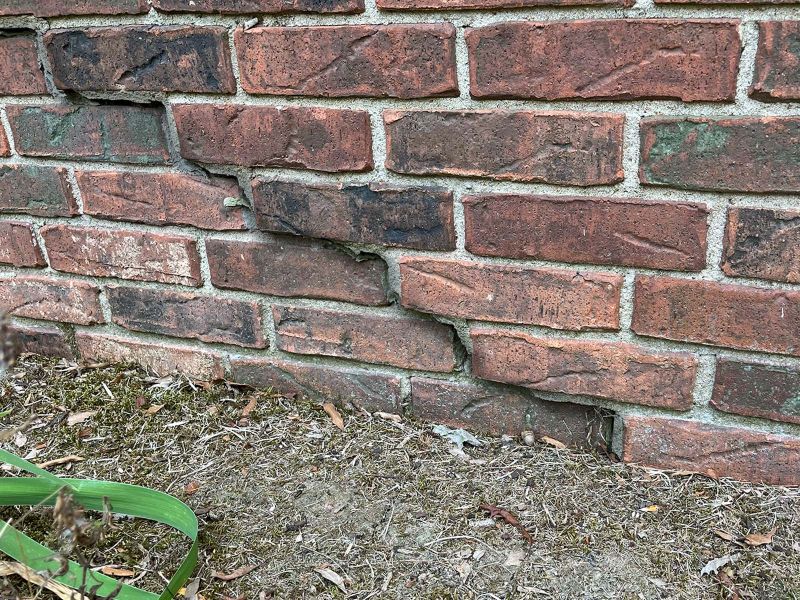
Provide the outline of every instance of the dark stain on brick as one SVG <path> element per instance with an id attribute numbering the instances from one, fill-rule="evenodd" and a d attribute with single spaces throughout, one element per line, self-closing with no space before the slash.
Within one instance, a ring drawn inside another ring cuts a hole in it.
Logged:
<path id="1" fill-rule="evenodd" d="M 721 411 L 748 416 L 765 418 L 777 421 L 800 424 L 800 370 L 764 365 L 743 363 L 723 359 L 718 361 L 711 405 Z"/>

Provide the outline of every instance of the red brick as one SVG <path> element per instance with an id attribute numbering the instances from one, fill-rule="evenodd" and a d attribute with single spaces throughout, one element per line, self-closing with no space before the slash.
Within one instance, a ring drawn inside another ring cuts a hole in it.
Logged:
<path id="1" fill-rule="evenodd" d="M 371 129 L 368 112 L 312 107 L 287 107 L 228 105 L 189 104 L 172 106 L 180 142 L 181 153 L 185 158 L 204 163 L 213 163 L 305 169 L 330 172 L 345 171 L 364 171 L 372 169 Z"/>
<path id="2" fill-rule="evenodd" d="M 0 6 L 0 16 L 19 15 L 32 15 L 38 17 L 57 17 L 75 15 L 107 15 L 130 14 L 142 14 L 148 12 L 148 5 L 147 0 L 4 0 Z"/>
<path id="3" fill-rule="evenodd" d="M 459 360 L 455 351 L 455 333 L 452 328 L 437 322 L 410 317 L 351 313 L 326 310 L 274 306 L 273 310 L 278 348 L 291 353 L 330 356 L 429 371 L 448 372 L 458 368 Z"/>
<path id="4" fill-rule="evenodd" d="M 454 317 L 510 323 L 538 325 L 559 329 L 579 330 L 590 329 L 618 329 L 622 276 L 599 273 L 577 273 L 573 271 L 490 265 L 477 262 L 406 257 L 400 259 L 402 286 L 401 297 L 403 306 L 421 311 Z"/>
<path id="5" fill-rule="evenodd" d="M 734 100 L 739 56 L 741 48 L 736 21 L 646 19 L 642 20 L 605 19 L 586 21 L 501 23 L 478 29 L 468 29 L 466 33 L 470 64 L 471 94 L 477 98 L 593 99 L 677 99 L 685 101 L 730 101 Z"/>
<path id="6" fill-rule="evenodd" d="M 406 112 L 389 110 L 384 113 L 388 152 L 386 166 L 392 171 L 408 174 L 441 174 L 484 177 L 503 180 L 567 184 L 584 186 L 615 183 L 623 180 L 622 141 L 624 117 L 619 115 L 583 113 L 548 113 L 495 111 L 439 112 L 418 111 Z"/>
<path id="7" fill-rule="evenodd" d="M 357 405 L 371 411 L 380 411 L 396 413 L 401 410 L 402 394 L 400 377 L 376 373 L 374 370 L 350 369 L 323 366 L 265 358 L 233 357 L 231 361 L 231 378 L 233 382 L 257 388 L 268 388 L 280 394 L 296 395 L 318 400 Z"/>
<path id="8" fill-rule="evenodd" d="M 11 155 L 11 150 L 10 145 L 3 127 L 0 127 L 0 157 L 7 157 Z"/>
<path id="9" fill-rule="evenodd" d="M 18 267 L 46 267 L 46 262 L 35 238 L 32 225 L 28 223 L 12 221 L 0 221 L 0 263 L 8 264 Z"/>
<path id="10" fill-rule="evenodd" d="M 704 281 L 639 276 L 636 280 L 632 330 L 641 335 L 741 349 L 795 355 L 800 356 L 800 291 L 792 291 L 741 286 Z"/>
<path id="11" fill-rule="evenodd" d="M 210 381 L 223 379 L 225 375 L 221 355 L 215 352 L 197 348 L 166 344 L 160 341 L 152 343 L 90 332 L 76 332 L 76 343 L 80 354 L 84 362 L 135 363 L 161 376 L 180 373 L 194 379 Z"/>
<path id="12" fill-rule="evenodd" d="M 728 211 L 728 221 L 724 243 L 722 270 L 731 277 L 750 277 L 790 283 L 800 283 L 800 211 L 778 210 L 747 208 L 733 208 Z"/>
<path id="13" fill-rule="evenodd" d="M 653 0 L 658 4 L 687 4 L 710 5 L 758 5 L 762 6 L 767 5 L 796 4 L 797 0 Z"/>
<path id="14" fill-rule="evenodd" d="M 243 199 L 244 195 L 235 178 L 214 176 L 206 177 L 175 173 L 158 174 L 126 172 L 77 171 L 76 176 L 83 200 L 84 212 L 102 218 L 143 223 L 154 225 L 189 225 L 205 229 L 220 230 L 241 230 L 247 228 L 244 219 L 244 210 L 240 207 L 225 207 L 225 198 Z"/>
<path id="15" fill-rule="evenodd" d="M 745 481 L 775 485 L 800 485 L 800 439 L 738 428 L 717 426 L 676 419 L 630 416 L 625 418 L 623 459 L 627 462 L 638 463 L 650 467 L 703 473 L 715 477 L 727 477 Z"/>
<path id="16" fill-rule="evenodd" d="M 0 82 L 0 94 L 15 95 L 25 95 L 48 94 L 43 72 L 39 64 L 35 32 L 31 31 L 23 33 L 6 35 L 0 35 L 0 73 L 4 74 Z M 1 15 L 4 8 L 0 8 Z"/>
<path id="17" fill-rule="evenodd" d="M 15 316 L 52 321 L 58 321 L 86 325 L 104 322 L 99 302 L 99 288 L 87 282 L 56 279 L 38 276 L 20 276 L 0 278 L 0 313 L 4 312 Z"/>
<path id="18" fill-rule="evenodd" d="M 759 41 L 756 57 L 754 79 L 749 93 L 752 97 L 765 101 L 788 101 L 800 99 L 800 57 L 797 52 L 796 41 L 800 33 L 800 21 L 782 21 L 768 21 L 759 23 Z"/>
<path id="19" fill-rule="evenodd" d="M 415 416 L 424 420 L 486 433 L 493 435 L 518 435 L 524 431 L 533 431 L 537 438 L 545 436 L 558 440 L 570 446 L 589 448 L 605 445 L 609 433 L 600 412 L 594 407 L 564 402 L 548 402 L 523 389 L 484 383 L 471 383 L 451 382 L 414 376 L 411 380 L 412 392 L 412 411 Z"/>
<path id="20" fill-rule="evenodd" d="M 474 329 L 471 334 L 473 345 L 472 370 L 474 375 L 486 379 L 525 387 L 536 390 L 572 394 L 581 394 L 625 402 L 687 411 L 691 406 L 696 367 L 696 360 L 688 353 L 657 353 L 628 343 L 584 340 L 562 340 L 534 337 L 525 333 L 485 329 Z"/>
<path id="21" fill-rule="evenodd" d="M 157 10 L 165 12 L 186 12 L 205 13 L 238 14 L 315 13 L 358 13 L 364 11 L 364 0 L 327 0 L 323 2 L 316 0 L 153 0 L 153 5 Z"/>
<path id="22" fill-rule="evenodd" d="M 657 202 L 635 199 L 563 196 L 487 195 L 466 197 L 463 201 L 465 218 L 466 248 L 473 254 L 525 259 L 529 258 L 567 262 L 697 271 L 702 270 L 706 262 L 706 239 L 708 210 L 704 204 Z"/>
<path id="23" fill-rule="evenodd" d="M 31 326 L 12 324 L 11 329 L 17 350 L 21 353 L 30 353 L 44 356 L 74 359 L 74 354 L 63 331 L 56 327 L 48 326 Z"/>
<path id="24" fill-rule="evenodd" d="M 258 226 L 261 230 L 349 242 L 402 247 L 426 250 L 455 250 L 455 236 L 452 192 L 437 188 L 400 188 L 375 184 L 363 185 L 307 185 L 302 183 L 282 181 L 269 181 L 261 179 L 254 182 L 254 209 Z"/>
<path id="25" fill-rule="evenodd" d="M 710 404 L 717 410 L 752 417 L 759 417 L 791 423 L 800 424 L 800 370 L 780 367 L 745 363 L 720 358 L 717 363 L 713 394 Z"/>
<path id="26" fill-rule="evenodd" d="M 650 185 L 662 185 L 682 189 L 753 192 L 800 192 L 800 171 L 797 167 L 796 149 L 800 143 L 800 117 L 739 117 L 714 119 L 697 117 L 684 119 L 656 117 L 643 119 L 641 126 L 641 144 L 640 181 Z"/>
<path id="27" fill-rule="evenodd" d="M 449 23 L 434 24 L 325 26 L 313 27 L 265 27 L 236 30 L 235 37 L 242 87 L 247 92 L 257 94 L 335 97 L 348 96 L 411 98 L 458 95 L 455 50 L 455 27 Z"/>
<path id="28" fill-rule="evenodd" d="M 155 107 L 108 104 L 110 105 L 8 106 L 7 111 L 18 154 L 26 156 L 95 161 L 107 161 L 138 164 L 165 164 L 170 161 L 164 129 L 164 107 Z"/>
<path id="29" fill-rule="evenodd" d="M 209 239 L 206 244 L 212 283 L 218 288 L 242 290 L 280 296 L 292 296 L 336 300 L 369 305 L 384 305 L 388 303 L 383 282 L 386 275 L 386 264 L 380 260 L 358 260 L 334 248 L 304 240 L 288 238 L 274 238 L 255 242 Z"/>
<path id="30" fill-rule="evenodd" d="M 377 0 L 378 7 L 383 10 L 446 10 L 479 9 L 519 8 L 547 6 L 598 5 L 625 6 L 631 6 L 633 1 L 623 0 Z"/>
<path id="31" fill-rule="evenodd" d="M 68 174 L 67 169 L 32 165 L 21 165 L 12 164 L 0 166 L 0 213 L 24 213 L 37 216 L 55 217 L 60 216 L 65 217 L 78 215 L 78 206 L 67 178 Z"/>
<path id="32" fill-rule="evenodd" d="M 49 225 L 39 230 L 44 239 L 51 267 L 56 270 L 86 275 L 197 286 L 202 284 L 199 261 L 195 240 L 189 237 L 156 234 L 138 231 L 104 229 L 63 225 Z"/>

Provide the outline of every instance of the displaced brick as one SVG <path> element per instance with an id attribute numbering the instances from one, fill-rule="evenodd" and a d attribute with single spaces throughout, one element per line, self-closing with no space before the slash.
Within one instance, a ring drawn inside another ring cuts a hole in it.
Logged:
<path id="1" fill-rule="evenodd" d="M 685 101 L 733 101 L 741 46 L 735 21 L 648 19 L 644 20 L 605 19 L 585 21 L 546 22 L 508 22 L 466 31 L 466 39 L 469 50 L 471 93 L 475 98 L 593 99 L 677 99 Z"/>
<path id="2" fill-rule="evenodd" d="M 89 332 L 76 332 L 76 341 L 78 350 L 84 362 L 134 363 L 160 376 L 180 373 L 197 380 L 211 381 L 223 379 L 225 374 L 220 353 L 198 348 L 166 344 L 161 341 L 151 343 L 119 337 Z"/>
<path id="3" fill-rule="evenodd" d="M 638 199 L 562 196 L 487 195 L 466 197 L 463 201 L 465 222 L 466 248 L 473 254 L 525 259 L 529 258 L 567 262 L 697 271 L 705 267 L 706 259 L 707 207 L 702 204 L 645 201 Z"/>
<path id="4" fill-rule="evenodd" d="M 790 283 L 800 283 L 800 211 L 778 210 L 747 208 L 731 208 L 728 212 L 728 220 L 724 244 L 722 268 L 725 273 L 734 277 L 750 277 Z"/>
<path id="5" fill-rule="evenodd" d="M 411 380 L 413 414 L 423 420 L 495 435 L 518 435 L 525 431 L 533 431 L 537 439 L 546 436 L 573 447 L 592 448 L 605 445 L 608 433 L 601 413 L 594 407 L 565 402 L 550 402 L 539 398 L 527 390 L 479 382 L 471 383 L 452 382 L 413 376 Z"/>
<path id="6" fill-rule="evenodd" d="M 17 267 L 43 267 L 47 264 L 35 238 L 33 227 L 30 223 L 11 221 L 0 221 L 0 263 L 7 264 Z"/>
<path id="7" fill-rule="evenodd" d="M 490 265 L 477 262 L 404 257 L 400 259 L 401 283 L 401 297 L 403 306 L 426 312 L 460 318 L 544 326 L 559 329 L 579 330 L 590 329 L 619 329 L 620 292 L 623 281 L 622 276 L 600 273 L 577 273 L 573 271 Z"/>
<path id="8" fill-rule="evenodd" d="M 800 21 L 779 20 L 759 22 L 758 50 L 756 54 L 754 80 L 749 92 L 751 96 L 763 101 L 790 101 L 800 99 L 800 54 L 797 47 L 797 40 L 800 35 Z"/>
<path id="9" fill-rule="evenodd" d="M 309 185 L 301 183 L 260 179 L 254 182 L 254 208 L 258 228 L 267 231 L 349 242 L 402 247 L 424 250 L 455 250 L 455 236 L 452 193 L 438 188 L 400 188 L 373 184 L 365 185 Z"/>
<path id="10" fill-rule="evenodd" d="M 169 154 L 164 129 L 164 107 L 135 106 L 118 104 L 107 105 L 9 106 L 7 111 L 17 150 L 20 155 L 75 160 L 104 161 L 138 164 L 168 164 Z"/>
<path id="11" fill-rule="evenodd" d="M 46 326 L 32 326 L 13 324 L 10 329 L 11 333 L 14 338 L 15 346 L 19 353 L 28 353 L 51 357 L 74 359 L 74 353 L 67 340 L 64 332 L 56 327 Z"/>
<path id="12" fill-rule="evenodd" d="M 105 15 L 142 14 L 148 12 L 148 0 L 4 0 L 0 5 L 0 16 L 27 15 L 44 18 L 77 15 Z"/>
<path id="13" fill-rule="evenodd" d="M 86 275 L 197 286 L 202 284 L 199 261 L 195 240 L 189 237 L 157 234 L 139 231 L 105 229 L 64 225 L 50 225 L 42 228 L 39 232 L 44 239 L 51 267 L 56 270 Z"/>
<path id="14" fill-rule="evenodd" d="M 246 92 L 257 94 L 335 97 L 350 96 L 409 98 L 458 95 L 455 49 L 455 27 L 449 23 L 434 24 L 325 26 L 313 27 L 264 27 L 236 30 L 235 37 L 242 87 Z"/>
<path id="15" fill-rule="evenodd" d="M 23 213 L 36 216 L 63 217 L 78 215 L 78 206 L 67 178 L 68 174 L 67 169 L 32 165 L 0 165 L 0 213 Z"/>
<path id="16" fill-rule="evenodd" d="M 796 355 L 800 356 L 800 292 L 733 285 L 713 282 L 656 277 L 637 276 L 636 281 L 632 330 L 641 335 L 741 349 Z"/>
<path id="17" fill-rule="evenodd" d="M 413 174 L 442 174 L 485 177 L 501 180 L 536 182 L 585 186 L 615 183 L 623 179 L 622 156 L 622 140 L 624 117 L 619 115 L 580 113 L 549 113 L 494 111 L 431 112 L 425 111 L 402 112 L 390 110 L 384 112 L 387 140 L 387 168 L 398 173 Z"/>
<path id="18" fill-rule="evenodd" d="M 359 13 L 364 11 L 364 0 L 197 0 L 152 0 L 155 8 L 160 11 L 167 12 L 186 12 L 232 14 L 323 13 Z"/>
<path id="19" fill-rule="evenodd" d="M 682 189 L 753 192 L 800 192 L 800 162 L 796 150 L 800 142 L 800 117 L 774 117 L 690 118 L 644 118 L 641 124 L 641 155 L 639 176 L 643 184 L 662 185 Z"/>
<path id="20" fill-rule="evenodd" d="M 400 378 L 396 376 L 380 374 L 370 370 L 323 366 L 265 358 L 232 357 L 231 362 L 231 380 L 236 383 L 258 388 L 267 388 L 281 394 L 304 396 L 315 400 L 328 401 L 359 406 L 371 412 L 378 411 L 397 413 L 401 410 L 402 395 Z"/>
<path id="21" fill-rule="evenodd" d="M 56 321 L 87 325 L 104 322 L 99 302 L 99 287 L 83 281 L 57 279 L 39 276 L 20 276 L 14 277 L 0 277 L 0 313 L 7 313 L 15 316 L 52 321 Z"/>
<path id="22" fill-rule="evenodd" d="M 625 0 L 377 0 L 378 7 L 383 10 L 447 10 L 480 9 L 519 8 L 545 6 L 599 5 L 624 6 L 631 6 L 632 2 Z"/>
<path id="23" fill-rule="evenodd" d="M 687 353 L 666 353 L 654 352 L 626 343 L 543 338 L 538 338 L 524 333 L 489 329 L 474 329 L 471 334 L 473 346 L 472 373 L 482 378 L 543 391 L 594 396 L 618 401 L 679 410 L 688 410 L 692 404 L 692 394 L 696 370 L 696 359 Z"/>
<path id="24" fill-rule="evenodd" d="M 226 299 L 213 296 L 142 288 L 107 286 L 106 291 L 114 323 L 131 330 L 187 338 L 194 338 L 204 342 L 230 344 L 255 348 L 265 348 L 268 344 L 264 336 L 260 305 L 254 301 L 242 301 Z"/>
<path id="25" fill-rule="evenodd" d="M 358 260 L 331 247 L 303 240 L 280 237 L 254 242 L 247 242 L 217 239 L 205 240 L 212 282 L 218 288 L 242 290 L 266 294 L 337 300 L 369 305 L 384 305 L 388 303 L 383 283 L 386 273 L 386 264 L 380 260 Z"/>
<path id="26" fill-rule="evenodd" d="M 443 372 L 449 372 L 458 368 L 459 360 L 455 351 L 455 331 L 450 327 L 434 321 L 410 317 L 352 313 L 336 311 L 274 306 L 273 313 L 276 330 L 276 342 L 279 349 L 292 353 L 331 356 L 421 370 Z"/>
<path id="27" fill-rule="evenodd" d="M 697 472 L 714 477 L 728 477 L 744 481 L 774 485 L 800 485 L 800 439 L 796 438 L 731 427 L 724 427 L 676 419 L 628 416 L 624 420 L 624 440 L 623 459 L 627 462 L 639 463 L 646 466 L 665 469 Z"/>
<path id="28" fill-rule="evenodd" d="M 240 230 L 248 228 L 244 220 L 244 210 L 241 206 L 225 207 L 225 198 L 231 198 L 243 203 L 244 195 L 235 178 L 214 176 L 206 177 L 175 173 L 159 174 L 128 172 L 77 171 L 76 176 L 83 200 L 84 213 L 103 218 L 156 225 L 189 225 L 210 230 Z"/>
<path id="29" fill-rule="evenodd" d="M 221 27 L 167 26 L 148 26 L 134 25 L 119 27 L 95 27 L 75 29 L 55 29 L 45 33 L 44 40 L 52 68 L 54 84 L 60 89 L 84 91 L 137 91 L 215 93 L 235 93 L 236 87 L 231 62 L 227 28 Z"/>
<path id="30" fill-rule="evenodd" d="M 743 363 L 726 359 L 721 359 L 717 362 L 715 379 L 711 405 L 718 410 L 752 417 L 760 417 L 778 421 L 800 424 L 800 370 L 773 366 Z"/>
<path id="31" fill-rule="evenodd" d="M 25 95 L 48 94 L 43 72 L 39 64 L 35 31 L 20 32 L 14 31 L 7 33 L 0 30 L 0 73 L 4 74 L 0 82 L 0 95 Z M 4 9 L 0 7 L 0 15 Z"/>
<path id="32" fill-rule="evenodd" d="M 188 159 L 206 163 L 293 168 L 332 172 L 343 171 L 363 171 L 372 169 L 371 129 L 368 112 L 312 107 L 285 107 L 232 105 L 186 104 L 172 106 L 180 142 L 181 154 Z"/>

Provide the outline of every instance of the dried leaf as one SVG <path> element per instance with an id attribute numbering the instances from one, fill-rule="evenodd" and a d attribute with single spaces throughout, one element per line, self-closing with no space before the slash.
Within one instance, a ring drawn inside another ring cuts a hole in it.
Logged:
<path id="1" fill-rule="evenodd" d="M 497 507 L 493 505 L 485 504 L 481 504 L 480 509 L 489 513 L 490 518 L 500 518 L 508 524 L 516 528 L 520 532 L 523 537 L 529 544 L 533 544 L 533 538 L 524 526 L 520 522 L 516 516 L 508 510 Z"/>
<path id="2" fill-rule="evenodd" d="M 230 573 L 213 572 L 211 577 L 224 581 L 231 581 L 242 577 L 248 574 L 257 569 L 259 565 L 247 565 L 236 570 Z"/>
<path id="3" fill-rule="evenodd" d="M 250 399 L 246 405 L 242 410 L 241 417 L 246 418 L 253 412 L 257 406 L 257 396 L 253 395 Z"/>
<path id="4" fill-rule="evenodd" d="M 759 546 L 768 544 L 772 543 L 774 535 L 778 528 L 774 528 L 765 534 L 753 533 L 746 535 L 744 538 L 745 543 L 751 546 Z"/>
<path id="5" fill-rule="evenodd" d="M 315 568 L 314 571 L 318 574 L 324 579 L 338 587 L 343 593 L 347 594 L 347 592 L 344 579 L 338 574 L 332 570 L 328 568 Z"/>
<path id="6" fill-rule="evenodd" d="M 161 405 L 156 404 L 152 405 L 146 410 L 146 414 L 150 415 L 154 415 L 160 411 L 164 406 L 165 405 Z"/>
<path id="7" fill-rule="evenodd" d="M 201 486 L 200 482 L 196 481 L 192 481 L 185 486 L 184 490 L 187 495 L 191 496 L 198 492 Z"/>
<path id="8" fill-rule="evenodd" d="M 38 467 L 44 469 L 54 466 L 58 466 L 70 463 L 79 462 L 86 460 L 82 457 L 77 455 L 70 455 L 60 458 L 54 459 L 37 464 Z"/>
<path id="9" fill-rule="evenodd" d="M 397 423 L 402 423 L 402 417 L 396 414 L 383 412 L 378 411 L 378 412 L 373 413 L 373 416 L 386 420 L 391 421 Z"/>
<path id="10" fill-rule="evenodd" d="M 553 438 L 547 436 L 543 436 L 539 439 L 544 443 L 559 449 L 564 449 L 568 446 L 562 442 Z"/>
<path id="11" fill-rule="evenodd" d="M 109 565 L 101 568 L 100 570 L 103 574 L 114 577 L 126 577 L 126 578 L 135 576 L 135 572 L 129 569 L 119 568 Z"/>
<path id="12" fill-rule="evenodd" d="M 739 555 L 725 555 L 725 556 L 709 561 L 701 570 L 700 574 L 702 576 L 710 574 L 716 574 L 719 569 L 736 561 Z"/>
<path id="13" fill-rule="evenodd" d="M 327 402 L 322 405 L 323 410 L 327 413 L 334 425 L 341 430 L 345 430 L 344 421 L 341 415 L 335 406 L 331 402 Z"/>
<path id="14" fill-rule="evenodd" d="M 657 505 L 653 504 L 645 507 L 641 509 L 643 512 L 647 512 L 654 513 L 659 511 L 660 507 Z"/>
<path id="15" fill-rule="evenodd" d="M 67 419 L 67 425 L 72 426 L 81 423 L 89 419 L 95 415 L 98 411 L 85 411 L 71 414 Z"/>
<path id="16" fill-rule="evenodd" d="M 713 532 L 714 534 L 724 540 L 732 542 L 736 540 L 735 536 L 731 534 L 718 529 L 714 529 Z"/>

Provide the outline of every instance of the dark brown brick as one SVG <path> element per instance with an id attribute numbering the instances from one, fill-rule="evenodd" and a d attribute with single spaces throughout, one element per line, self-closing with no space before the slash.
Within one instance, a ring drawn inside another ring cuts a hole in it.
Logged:
<path id="1" fill-rule="evenodd" d="M 147 0 L 4 0 L 0 5 L 0 16 L 21 15 L 32 15 L 38 17 L 56 17 L 76 15 L 105 15 L 142 14 L 148 12 L 148 5 Z"/>
<path id="2" fill-rule="evenodd" d="M 443 112 L 416 111 L 406 112 L 389 110 L 384 113 L 387 138 L 387 168 L 398 173 L 413 174 L 441 174 L 484 177 L 505 180 L 577 185 L 584 186 L 615 183 L 622 180 L 622 138 L 624 118 L 619 115 L 580 113 L 548 113 L 495 111 Z"/>
<path id="3" fill-rule="evenodd" d="M 800 52 L 797 46 L 797 41 L 800 36 L 800 21 L 780 21 L 767 21 L 759 23 L 759 39 L 756 57 L 754 79 L 750 91 L 752 97 L 765 101 L 790 101 L 800 99 Z"/>
<path id="4" fill-rule="evenodd" d="M 702 270 L 706 263 L 707 207 L 701 204 L 645 201 L 637 199 L 561 196 L 486 195 L 467 197 L 463 200 L 467 249 L 474 254 L 524 259 L 529 258 L 567 262 L 697 271 Z"/>
<path id="5" fill-rule="evenodd" d="M 778 210 L 747 208 L 733 208 L 728 211 L 728 220 L 724 244 L 722 268 L 725 273 L 734 277 L 750 277 L 790 283 L 800 283 L 800 211 Z"/>
<path id="6" fill-rule="evenodd" d="M 688 410 L 692 404 L 692 395 L 697 361 L 688 353 L 659 353 L 629 344 L 620 342 L 539 338 L 520 332 L 484 329 L 474 329 L 471 334 L 473 346 L 472 373 L 481 378 L 530 388 L 535 390 L 594 396 L 618 401 L 679 410 Z"/>
<path id="7" fill-rule="evenodd" d="M 28 223 L 12 221 L 0 221 L 0 263 L 12 265 L 16 267 L 45 267 L 46 263 L 34 235 L 33 226 Z"/>
<path id="8" fill-rule="evenodd" d="M 796 149 L 800 143 L 800 117 L 737 117 L 716 119 L 696 117 L 686 119 L 655 117 L 642 119 L 641 128 L 641 144 L 640 181 L 650 185 L 662 185 L 682 189 L 753 192 L 800 192 L 800 161 Z"/>
<path id="9" fill-rule="evenodd" d="M 242 290 L 266 294 L 337 300 L 369 305 L 384 305 L 388 303 L 383 283 L 386 273 L 386 264 L 380 260 L 358 260 L 333 248 L 317 243 L 289 238 L 278 237 L 257 242 L 210 239 L 206 241 L 212 284 L 218 288 Z"/>
<path id="10" fill-rule="evenodd" d="M 800 439 L 738 428 L 718 426 L 676 419 L 630 416 L 625 418 L 623 459 L 627 462 L 638 463 L 646 466 L 665 469 L 697 472 L 714 477 L 728 477 L 740 480 L 775 485 L 800 485 Z"/>
<path id="11" fill-rule="evenodd" d="M 85 91 L 133 91 L 219 93 L 235 93 L 236 85 L 232 69 L 227 29 L 222 27 L 166 26 L 133 26 L 49 30 L 45 35 L 44 40 L 52 68 L 54 83 L 59 89 Z"/>
<path id="12" fill-rule="evenodd" d="M 268 388 L 282 394 L 304 396 L 315 400 L 330 401 L 345 404 L 353 404 L 368 410 L 398 413 L 401 409 L 402 394 L 400 377 L 376 373 L 375 370 L 349 369 L 323 366 L 265 358 L 232 357 L 231 362 L 231 380 L 237 383 L 258 388 Z"/>
<path id="13" fill-rule="evenodd" d="M 525 431 L 533 431 L 537 438 L 546 436 L 571 446 L 589 448 L 606 445 L 608 431 L 601 413 L 593 407 L 565 402 L 550 402 L 539 398 L 527 390 L 485 383 L 471 383 L 451 382 L 413 376 L 411 380 L 412 392 L 412 411 L 415 416 L 424 420 L 454 427 L 462 427 L 494 435 L 518 435 Z"/>
<path id="14" fill-rule="evenodd" d="M 325 26 L 313 27 L 265 27 L 236 30 L 235 39 L 243 89 L 248 93 L 259 94 L 335 97 L 350 96 L 409 98 L 458 95 L 455 50 L 455 27 L 449 23 L 434 24 Z"/>
<path id="15" fill-rule="evenodd" d="M 194 338 L 204 342 L 230 344 L 255 348 L 265 348 L 268 344 L 264 336 L 259 302 L 231 300 L 208 295 L 129 287 L 107 286 L 106 293 L 112 313 L 113 322 L 130 330 L 168 335 L 173 337 Z"/>
<path id="16" fill-rule="evenodd" d="M 78 215 L 78 207 L 67 178 L 67 169 L 29 165 L 0 165 L 0 213 L 24 213 L 37 216 L 64 217 Z"/>
<path id="17" fill-rule="evenodd" d="M 364 0 L 153 0 L 153 5 L 157 10 L 165 12 L 187 12 L 233 14 L 319 13 L 358 13 L 364 11 Z"/>
<path id="18" fill-rule="evenodd" d="M 75 355 L 67 340 L 63 331 L 56 327 L 46 326 L 32 326 L 13 324 L 11 330 L 17 350 L 21 353 L 30 353 L 44 356 L 74 359 Z"/>
<path id="19" fill-rule="evenodd" d="M 157 225 L 189 225 L 205 229 L 220 230 L 241 230 L 247 228 L 244 219 L 244 210 L 240 207 L 225 207 L 225 198 L 244 200 L 244 194 L 234 178 L 216 176 L 204 177 L 175 173 L 158 174 L 126 172 L 77 171 L 76 176 L 83 200 L 84 213 L 103 218 Z"/>
<path id="20" fill-rule="evenodd" d="M 152 107 L 121 105 L 50 106 L 8 106 L 7 111 L 17 150 L 21 155 L 75 160 L 106 161 L 139 164 L 168 164 L 169 156 L 164 130 L 164 107 Z"/>
<path id="21" fill-rule="evenodd" d="M 349 242 L 402 247 L 425 250 L 455 250 L 455 236 L 452 193 L 438 188 L 401 188 L 379 185 L 310 185 L 294 182 L 262 180 L 254 182 L 254 209 L 258 226 L 261 230 Z"/>
<path id="22" fill-rule="evenodd" d="M 777 421 L 800 424 L 800 370 L 780 367 L 745 363 L 720 358 L 717 363 L 711 406 L 721 411 L 752 417 L 761 417 Z"/>
<path id="23" fill-rule="evenodd" d="M 39 276 L 20 276 L 14 277 L 0 277 L 0 312 L 22 317 L 52 321 L 58 321 L 86 325 L 104 322 L 99 302 L 99 288 L 87 282 L 57 279 Z"/>
<path id="24" fill-rule="evenodd" d="M 64 225 L 50 225 L 42 228 L 40 232 L 45 242 L 51 267 L 56 270 L 85 275 L 198 286 L 202 283 L 199 261 L 195 240 L 189 237 L 155 234 L 141 231 L 105 229 Z"/>
<path id="25" fill-rule="evenodd" d="M 378 7 L 383 10 L 446 10 L 479 9 L 520 8 L 544 6 L 600 5 L 623 6 L 631 6 L 633 1 L 623 0 L 377 0 Z"/>
<path id="26" fill-rule="evenodd" d="M 403 306 L 426 312 L 460 318 L 544 326 L 559 329 L 579 330 L 590 329 L 619 329 L 620 292 L 623 281 L 622 276 L 599 273 L 577 273 L 573 271 L 490 265 L 478 262 L 405 257 L 400 259 L 402 286 L 401 296 Z"/>
<path id="27" fill-rule="evenodd" d="M 371 129 L 368 112 L 312 107 L 285 107 L 230 105 L 189 104 L 172 106 L 180 141 L 181 153 L 184 157 L 198 162 L 305 169 L 330 172 L 347 171 L 363 171 L 372 169 Z"/>
<path id="28" fill-rule="evenodd" d="M 460 362 L 455 351 L 455 330 L 438 322 L 411 317 L 352 313 L 326 310 L 273 306 L 277 348 L 292 353 L 331 356 L 421 370 L 443 372 L 449 372 L 458 368 Z"/>
<path id="29" fill-rule="evenodd" d="M 0 73 L 4 74 L 0 82 L 0 95 L 25 95 L 48 94 L 43 72 L 39 64 L 36 43 L 36 35 L 34 31 L 17 33 L 16 31 L 9 33 L 0 30 Z M 0 7 L 0 15 L 4 9 Z"/>
<path id="30" fill-rule="evenodd" d="M 730 101 L 734 100 L 739 57 L 741 46 L 735 21 L 648 19 L 644 20 L 605 19 L 585 21 L 546 22 L 508 22 L 466 31 L 470 60 L 471 94 L 477 98 L 592 99 L 677 99 L 685 101 Z"/>

